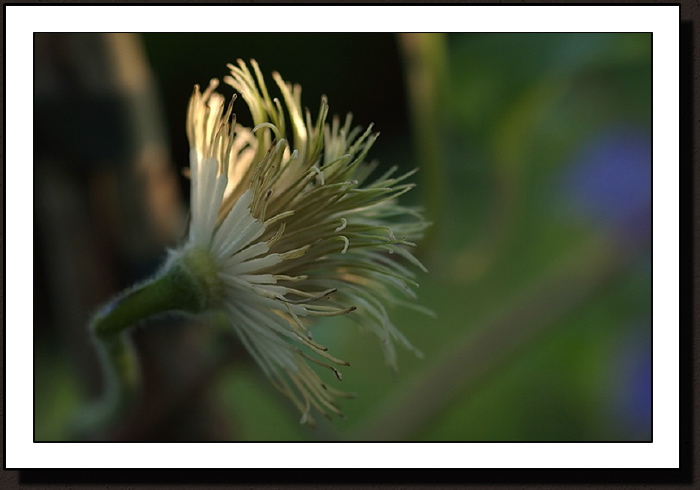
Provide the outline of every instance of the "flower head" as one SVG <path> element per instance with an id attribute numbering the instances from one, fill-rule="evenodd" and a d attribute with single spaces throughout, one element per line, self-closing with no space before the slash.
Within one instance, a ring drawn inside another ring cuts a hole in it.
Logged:
<path id="1" fill-rule="evenodd" d="M 224 80 L 240 94 L 249 107 L 254 123 L 252 130 L 237 124 L 232 108 L 216 90 L 219 81 L 214 79 L 203 93 L 196 86 L 188 107 L 187 132 L 190 144 L 191 216 L 189 236 L 182 248 L 172 253 L 170 261 L 188 266 L 203 289 L 207 308 L 224 310 L 233 330 L 266 375 L 302 411 L 302 422 L 312 423 L 311 408 L 342 415 L 333 399 L 347 395 L 324 384 L 309 363 L 320 365 L 342 377 L 336 366 L 348 366 L 314 341 L 308 327 L 315 317 L 346 315 L 379 337 L 389 365 L 396 366 L 395 342 L 420 354 L 389 320 L 385 304 L 412 304 L 401 297 L 414 298 L 414 268 L 424 268 L 409 250 L 426 226 L 418 209 L 398 205 L 396 198 L 414 186 L 404 182 L 413 172 L 394 178 L 395 167 L 373 181 L 369 178 L 376 165 L 364 161 L 378 134 L 352 126 L 351 114 L 341 123 L 337 117 L 327 124 L 328 106 L 324 97 L 315 121 L 308 110 L 302 112 L 300 87 L 285 82 L 277 73 L 272 74 L 283 99 L 271 98 L 257 63 L 251 60 L 252 71 L 240 59 Z"/>

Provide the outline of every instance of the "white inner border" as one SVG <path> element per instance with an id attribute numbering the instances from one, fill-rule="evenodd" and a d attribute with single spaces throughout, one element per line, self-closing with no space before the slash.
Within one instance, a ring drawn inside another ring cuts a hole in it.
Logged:
<path id="1" fill-rule="evenodd" d="M 330 6 L 20 6 L 6 5 L 6 210 L 7 265 L 6 294 L 6 468 L 274 468 L 335 467 L 388 468 L 673 468 L 679 467 L 679 372 L 678 365 L 679 327 L 679 149 L 678 145 L 679 95 L 679 7 L 664 5 L 634 6 Z M 315 31 L 380 32 L 653 32 L 653 193 L 653 285 L 653 443 L 548 443 L 544 444 L 462 443 L 458 445 L 383 443 L 321 444 L 195 444 L 119 444 L 33 443 L 32 326 L 27 318 L 34 287 L 27 265 L 34 263 L 31 255 L 32 231 L 25 219 L 33 208 L 32 109 L 33 32 L 228 32 L 234 18 L 245 19 L 234 26 L 253 32 Z"/>

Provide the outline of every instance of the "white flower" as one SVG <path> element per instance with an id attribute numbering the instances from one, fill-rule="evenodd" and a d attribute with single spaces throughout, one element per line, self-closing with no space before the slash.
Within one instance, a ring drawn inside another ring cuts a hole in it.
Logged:
<path id="1" fill-rule="evenodd" d="M 271 98 L 257 64 L 251 60 L 254 75 L 240 59 L 237 66 L 229 65 L 231 75 L 223 80 L 237 91 L 249 106 L 255 126 L 252 130 L 238 125 L 232 112 L 233 99 L 227 107 L 223 96 L 215 91 L 219 82 L 214 79 L 202 94 L 196 86 L 188 107 L 187 132 L 190 143 L 191 215 L 189 238 L 182 248 L 174 252 L 169 260 L 190 270 L 204 290 L 207 308 L 225 310 L 232 329 L 274 385 L 302 411 L 302 422 L 312 423 L 311 406 L 325 415 L 331 412 L 342 415 L 333 398 L 346 395 L 323 383 L 308 361 L 332 370 L 340 380 L 342 376 L 335 366 L 348 366 L 313 340 L 308 325 L 313 318 L 346 314 L 379 337 L 389 365 L 396 367 L 395 341 L 419 354 L 389 320 L 385 304 L 399 304 L 418 307 L 400 297 L 415 298 L 413 267 L 424 268 L 408 249 L 426 226 L 417 209 L 398 205 L 396 198 L 414 186 L 404 182 L 413 172 L 394 178 L 395 168 L 374 181 L 366 182 L 376 165 L 364 163 L 366 154 L 379 134 L 354 128 L 349 114 L 342 125 L 337 117 L 327 125 L 328 106 L 324 98 L 315 121 L 301 109 L 300 88 L 284 82 L 277 72 L 272 75 L 284 99 Z"/>

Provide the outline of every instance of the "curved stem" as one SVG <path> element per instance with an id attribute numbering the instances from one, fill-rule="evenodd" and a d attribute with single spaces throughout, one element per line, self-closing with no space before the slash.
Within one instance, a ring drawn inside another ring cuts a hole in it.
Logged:
<path id="1" fill-rule="evenodd" d="M 141 382 L 136 352 L 127 331 L 129 327 L 151 316 L 168 311 L 177 310 L 194 313 L 203 310 L 207 303 L 207 296 L 200 281 L 180 262 L 173 262 L 164 272 L 147 282 L 127 290 L 97 313 L 90 322 L 90 329 L 98 351 L 104 375 L 104 388 L 101 398 L 78 414 L 74 429 L 77 438 L 81 439 L 92 436 L 112 425 L 130 410 L 138 396 Z"/>
<path id="2" fill-rule="evenodd" d="M 90 324 L 90 329 L 96 338 L 108 340 L 139 321 L 156 314 L 172 310 L 180 310 L 193 312 L 200 311 L 204 308 L 205 299 L 200 285 L 196 279 L 177 262 L 162 274 L 147 282 L 127 290 L 110 303 L 94 316 Z"/>
<path id="3" fill-rule="evenodd" d="M 129 336 L 126 332 L 107 336 L 94 337 L 104 376 L 104 389 L 100 398 L 82 409 L 74 423 L 73 432 L 78 439 L 84 439 L 94 437 L 110 427 L 130 410 L 138 396 L 140 385 L 140 374 L 136 352 Z"/>

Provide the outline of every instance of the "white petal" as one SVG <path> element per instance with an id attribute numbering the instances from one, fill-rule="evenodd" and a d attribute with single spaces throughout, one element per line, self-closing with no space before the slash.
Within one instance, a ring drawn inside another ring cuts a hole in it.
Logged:
<path id="1" fill-rule="evenodd" d="M 218 212 L 228 179 L 224 174 L 217 177 L 218 169 L 218 161 L 214 158 L 205 158 L 193 173 L 192 192 L 192 220 L 190 232 L 190 237 L 196 246 L 208 247 L 214 232 Z"/>
<path id="2" fill-rule="evenodd" d="M 244 274 L 263 269 L 279 264 L 284 259 L 278 254 L 271 254 L 264 257 L 254 259 L 225 268 L 225 272 L 232 274 Z"/>
<path id="3" fill-rule="evenodd" d="M 263 234 L 265 230 L 265 225 L 248 214 L 238 228 L 240 231 L 231 235 L 221 248 L 217 254 L 221 265 L 224 267 L 241 262 L 236 255 L 239 251 Z"/>
<path id="4" fill-rule="evenodd" d="M 270 246 L 265 242 L 258 242 L 251 245 L 237 253 L 235 257 L 239 262 L 243 262 L 268 252 Z"/>
<path id="5" fill-rule="evenodd" d="M 224 219 L 216 232 L 211 246 L 213 254 L 217 256 L 221 256 L 224 245 L 232 240 L 235 236 L 239 234 L 249 221 L 244 221 L 245 216 L 250 214 L 250 207 L 253 197 L 253 192 L 249 189 L 241 195 Z"/>

